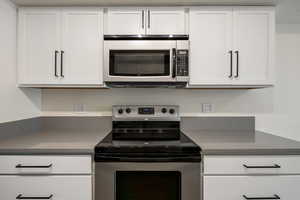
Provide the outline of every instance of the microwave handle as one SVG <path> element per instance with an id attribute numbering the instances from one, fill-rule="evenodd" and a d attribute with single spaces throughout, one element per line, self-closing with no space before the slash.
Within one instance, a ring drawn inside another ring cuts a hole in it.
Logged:
<path id="1" fill-rule="evenodd" d="M 177 53 L 175 48 L 173 48 L 172 51 L 172 78 L 176 78 L 176 74 L 177 64 L 177 54 L 176 56 Z"/>

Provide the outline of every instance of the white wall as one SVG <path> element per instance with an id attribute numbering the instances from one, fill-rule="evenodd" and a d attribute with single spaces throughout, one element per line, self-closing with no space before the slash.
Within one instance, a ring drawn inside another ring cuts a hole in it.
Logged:
<path id="1" fill-rule="evenodd" d="M 0 70 L 1 68 L 0 75 L 0 122 L 12 121 L 21 119 L 28 118 L 40 115 L 41 99 L 41 94 L 40 90 L 34 89 L 19 89 L 15 86 L 17 85 L 16 78 L 16 69 L 17 71 L 16 62 L 16 25 L 17 21 L 16 14 L 16 7 L 8 0 L 0 0 Z"/>
<path id="2" fill-rule="evenodd" d="M 274 112 L 266 115 L 258 115 L 256 124 L 257 129 L 294 139 L 300 140 L 300 88 L 299 90 L 300 82 L 300 24 L 277 24 L 277 56 L 276 74 L 277 78 L 273 101 L 274 107 Z"/>

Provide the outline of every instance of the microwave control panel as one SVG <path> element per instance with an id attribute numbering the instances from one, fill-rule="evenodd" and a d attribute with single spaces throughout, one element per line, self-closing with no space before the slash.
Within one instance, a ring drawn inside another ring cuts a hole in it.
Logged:
<path id="1" fill-rule="evenodd" d="M 189 58 L 188 54 L 189 54 L 188 50 L 177 50 L 176 54 L 177 60 L 176 59 L 177 69 L 177 76 L 189 76 L 189 66 L 188 68 L 189 62 Z"/>

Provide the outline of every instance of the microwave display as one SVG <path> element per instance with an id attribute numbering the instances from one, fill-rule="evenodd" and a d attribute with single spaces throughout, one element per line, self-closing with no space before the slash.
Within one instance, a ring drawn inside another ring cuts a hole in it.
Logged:
<path id="1" fill-rule="evenodd" d="M 170 50 L 110 50 L 109 69 L 109 75 L 114 76 L 170 76 Z"/>

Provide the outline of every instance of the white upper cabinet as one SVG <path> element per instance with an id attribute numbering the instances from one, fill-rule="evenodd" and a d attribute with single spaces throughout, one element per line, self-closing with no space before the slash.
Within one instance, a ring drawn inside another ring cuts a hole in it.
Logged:
<path id="1" fill-rule="evenodd" d="M 146 25 L 145 18 L 145 10 L 141 8 L 109 8 L 106 13 L 105 26 L 105 34 L 112 35 L 130 35 L 141 34 L 145 34 L 145 30 Z"/>
<path id="2" fill-rule="evenodd" d="M 147 34 L 159 35 L 164 34 L 186 34 L 185 17 L 185 10 L 182 8 L 152 8 L 147 10 L 147 18 L 146 22 L 147 26 Z"/>
<path id="3" fill-rule="evenodd" d="M 237 61 L 239 62 L 237 67 L 235 76 L 237 81 L 241 84 L 262 84 L 271 82 L 273 61 L 274 51 L 274 32 L 275 34 L 274 25 L 274 13 L 272 9 L 261 8 L 251 9 L 242 8 L 234 9 L 234 48 L 235 52 L 239 57 Z"/>
<path id="4" fill-rule="evenodd" d="M 156 8 L 157 7 L 149 8 L 136 8 L 108 8 L 105 17 L 105 34 L 112 35 L 127 35 L 150 34 L 154 35 L 165 34 L 186 34 L 186 26 L 185 19 L 186 21 L 186 16 L 184 8 L 174 8 L 170 7 L 166 8 L 162 7 Z"/>
<path id="5" fill-rule="evenodd" d="M 67 9 L 63 11 L 62 20 L 63 33 L 62 46 L 63 55 L 61 76 L 65 76 L 61 80 L 63 84 L 101 84 L 103 81 L 102 67 L 103 57 L 103 13 L 97 9 Z"/>
<path id="6" fill-rule="evenodd" d="M 19 11 L 19 39 L 18 43 L 19 53 L 18 67 L 19 73 L 19 85 L 27 85 L 84 86 L 99 86 L 103 84 L 102 72 L 103 56 L 103 13 L 102 9 L 96 8 L 55 8 L 51 9 L 41 8 L 21 8 Z"/>
<path id="7" fill-rule="evenodd" d="M 22 84 L 28 83 L 35 84 L 51 84 L 56 82 L 58 78 L 55 74 L 55 65 L 58 65 L 58 51 L 60 47 L 60 33 L 61 29 L 60 24 L 60 12 L 56 10 L 52 9 L 21 9 L 19 13 L 19 35 L 18 52 L 19 58 L 18 62 L 19 66 L 18 71 L 19 83 Z M 57 63 L 54 63 L 56 59 Z"/>
<path id="8" fill-rule="evenodd" d="M 190 62 L 191 66 L 190 71 L 190 84 L 227 84 L 231 82 L 230 74 L 231 62 L 232 36 L 232 10 L 225 8 L 211 10 L 202 8 L 190 9 Z"/>
<path id="9" fill-rule="evenodd" d="M 199 7 L 190 9 L 190 19 L 189 23 L 190 31 L 190 70 L 191 72 L 190 85 L 198 85 L 203 86 L 207 85 L 214 86 L 247 86 L 252 87 L 268 85 L 272 84 L 274 61 L 274 34 L 275 36 L 274 24 L 275 20 L 274 15 L 274 9 L 269 7 Z"/>

